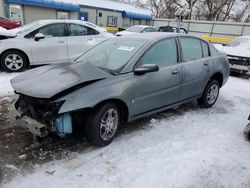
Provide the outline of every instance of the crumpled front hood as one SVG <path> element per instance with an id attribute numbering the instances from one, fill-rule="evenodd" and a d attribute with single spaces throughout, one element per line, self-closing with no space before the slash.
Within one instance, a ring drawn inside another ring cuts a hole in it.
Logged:
<path id="1" fill-rule="evenodd" d="M 35 69 L 26 72 L 18 76 L 11 79 L 11 84 L 14 90 L 18 93 L 37 98 L 43 98 L 48 99 L 66 90 L 83 83 L 93 81 L 97 81 L 109 77 L 111 75 L 100 69 L 88 63 L 71 63 L 69 64 L 60 64 L 45 66 Z"/>

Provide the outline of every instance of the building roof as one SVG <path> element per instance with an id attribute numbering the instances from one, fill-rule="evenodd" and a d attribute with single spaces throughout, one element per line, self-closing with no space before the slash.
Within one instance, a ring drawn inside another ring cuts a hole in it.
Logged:
<path id="1" fill-rule="evenodd" d="M 21 4 L 25 5 L 34 6 L 38 6 L 48 8 L 53 8 L 61 10 L 72 11 L 78 11 L 80 10 L 79 3 L 78 5 L 75 1 L 61 0 L 6 0 L 7 3 Z"/>
<path id="2" fill-rule="evenodd" d="M 119 11 L 134 12 L 132 13 L 142 14 L 151 16 L 151 11 L 150 11 L 146 9 L 141 8 L 131 4 L 117 1 L 107 0 L 78 0 L 78 3 L 83 6 L 88 6 L 98 8 L 110 9 Z"/>

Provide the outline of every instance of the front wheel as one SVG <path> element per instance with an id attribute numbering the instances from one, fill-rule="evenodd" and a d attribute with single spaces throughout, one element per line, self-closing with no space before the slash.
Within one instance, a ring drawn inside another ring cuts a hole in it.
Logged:
<path id="1" fill-rule="evenodd" d="M 212 107 L 216 102 L 218 98 L 220 89 L 220 86 L 217 80 L 212 80 L 214 81 L 209 82 L 206 87 L 201 98 L 198 99 L 198 102 L 201 107 L 208 108 Z"/>
<path id="2" fill-rule="evenodd" d="M 28 61 L 26 56 L 22 53 L 18 51 L 12 50 L 4 53 L 1 57 L 0 64 L 1 62 L 1 67 L 4 71 L 9 72 L 20 72 L 24 70 L 28 65 Z"/>
<path id="3" fill-rule="evenodd" d="M 110 103 L 106 103 L 100 107 L 93 110 L 89 116 L 89 117 L 86 123 L 86 136 L 90 142 L 99 147 L 105 146 L 111 143 L 113 139 L 116 134 L 120 124 L 120 113 L 119 109 L 116 104 Z"/>

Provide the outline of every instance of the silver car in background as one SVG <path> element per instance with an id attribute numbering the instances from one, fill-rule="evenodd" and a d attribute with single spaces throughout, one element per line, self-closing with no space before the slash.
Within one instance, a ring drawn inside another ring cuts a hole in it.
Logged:
<path id="1" fill-rule="evenodd" d="M 109 38 L 113 38 L 113 35 L 104 31 L 103 29 L 91 23 L 77 20 L 39 20 L 41 21 L 36 21 L 19 28 L 0 33 L 0 65 L 3 70 L 9 72 L 19 72 L 31 65 L 36 65 L 56 63 L 71 62 L 81 54 L 95 45 Z"/>
<path id="2" fill-rule="evenodd" d="M 116 36 L 123 36 L 137 33 L 141 33 L 154 32 L 158 32 L 158 29 L 152 26 L 142 25 L 135 25 L 131 27 L 130 27 L 123 31 L 118 32 L 117 31 Z"/>

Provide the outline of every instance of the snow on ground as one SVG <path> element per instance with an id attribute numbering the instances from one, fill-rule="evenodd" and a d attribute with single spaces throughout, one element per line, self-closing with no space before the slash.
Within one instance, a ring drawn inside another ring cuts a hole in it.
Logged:
<path id="1" fill-rule="evenodd" d="M 2 97 L 10 95 L 13 93 L 13 90 L 10 84 L 10 79 L 16 76 L 19 73 L 6 73 L 0 72 L 0 101 Z"/>
<path id="2" fill-rule="evenodd" d="M 17 187 L 19 188 L 70 187 L 86 187 L 90 188 L 103 187 L 115 188 L 142 187 L 153 188 L 182 187 L 250 187 L 250 143 L 243 139 L 242 132 L 247 123 L 247 118 L 250 112 L 250 80 L 231 77 L 226 86 L 221 90 L 221 94 L 215 106 L 210 109 L 201 109 L 194 105 L 189 105 L 182 107 L 177 111 L 182 113 L 173 113 L 165 112 L 151 119 L 151 121 L 130 131 L 118 135 L 111 145 L 103 148 L 96 148 L 90 147 L 80 153 L 72 153 L 71 156 L 59 161 L 55 161 L 36 167 L 34 171 L 17 177 L 2 187 L 9 188 Z"/>

